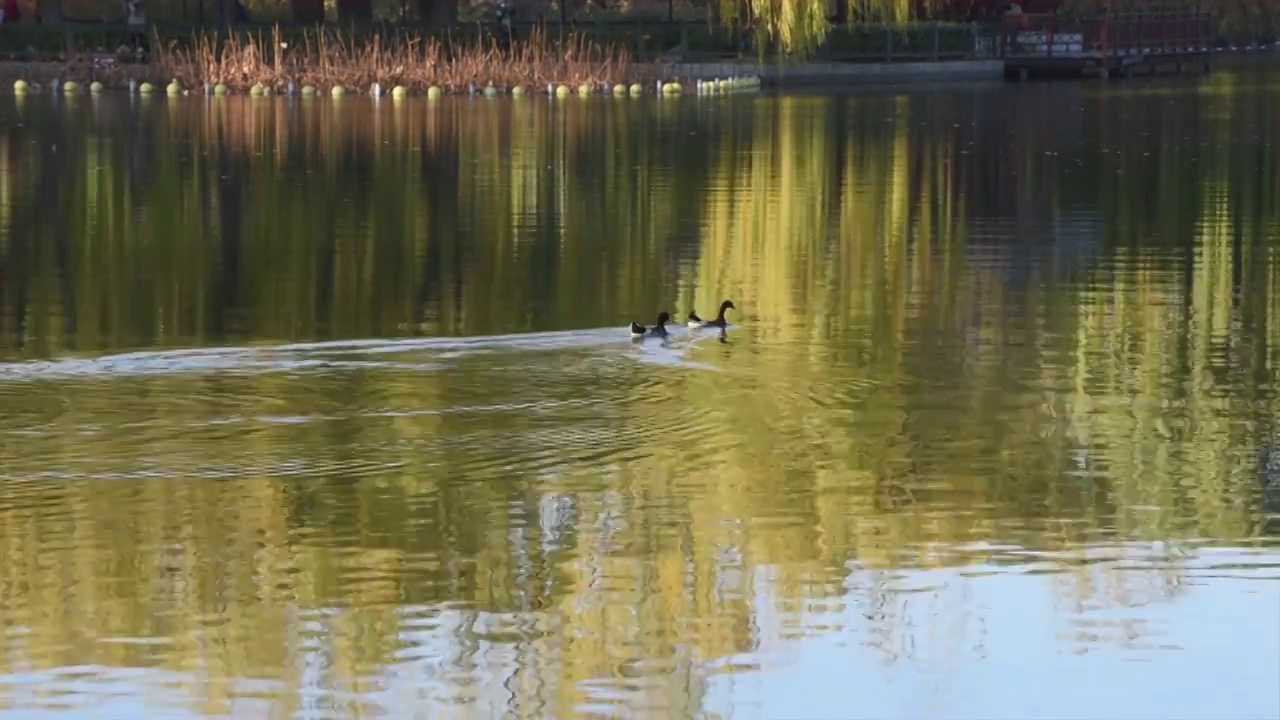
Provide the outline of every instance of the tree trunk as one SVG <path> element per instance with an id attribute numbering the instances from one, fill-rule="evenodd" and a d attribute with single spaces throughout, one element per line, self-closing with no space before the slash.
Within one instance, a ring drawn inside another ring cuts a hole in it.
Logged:
<path id="1" fill-rule="evenodd" d="M 236 18 L 236 0 L 216 0 L 215 5 L 215 15 L 217 24 L 221 27 L 228 27 L 235 24 Z"/>
<path id="2" fill-rule="evenodd" d="M 440 27 L 451 25 L 457 22 L 459 0 L 418 0 L 419 13 L 421 22 L 429 26 Z"/>
<path id="3" fill-rule="evenodd" d="M 338 18 L 342 21 L 362 23 L 368 23 L 372 21 L 373 17 L 373 6 L 371 0 L 337 0 L 337 6 Z"/>
<path id="4" fill-rule="evenodd" d="M 36 8 L 37 18 L 40 23 L 51 25 L 59 25 L 62 21 L 62 15 L 61 0 L 38 0 Z"/>
<path id="5" fill-rule="evenodd" d="M 325 16 L 325 11 L 324 0 L 291 0 L 294 22 L 300 24 L 319 24 L 324 22 Z"/>
<path id="6" fill-rule="evenodd" d="M 833 22 L 836 24 L 846 24 L 849 20 L 849 4 L 850 0 L 835 0 L 835 4 Z"/>

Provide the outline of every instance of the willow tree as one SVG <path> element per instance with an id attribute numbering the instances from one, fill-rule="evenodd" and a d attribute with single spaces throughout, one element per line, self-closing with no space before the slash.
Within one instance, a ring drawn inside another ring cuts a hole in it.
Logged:
<path id="1" fill-rule="evenodd" d="M 781 51 L 796 54 L 805 54 L 812 51 L 825 40 L 832 27 L 832 19 L 854 21 L 900 23 L 908 21 L 938 4 L 939 0 L 712 0 L 711 14 L 728 26 L 745 28 L 756 34 L 759 46 L 770 45 Z"/>
<path id="2" fill-rule="evenodd" d="M 428 25 L 435 26 L 446 26 L 457 22 L 459 6 L 459 0 L 419 0 L 419 11 L 422 21 Z"/>
<path id="3" fill-rule="evenodd" d="M 369 0 L 337 0 L 337 12 L 340 20 L 367 23 L 373 21 L 373 3 Z"/>
<path id="4" fill-rule="evenodd" d="M 315 24 L 324 22 L 325 18 L 325 5 L 324 0 L 291 0 L 294 22 L 301 24 Z"/>

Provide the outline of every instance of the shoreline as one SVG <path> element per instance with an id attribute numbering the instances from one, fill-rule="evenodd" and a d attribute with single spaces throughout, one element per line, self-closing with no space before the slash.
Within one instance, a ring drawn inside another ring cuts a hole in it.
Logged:
<path id="1" fill-rule="evenodd" d="M 764 88 L 796 89 L 818 87 L 851 88 L 898 83 L 927 84 L 943 81 L 970 81 L 1003 80 L 1005 60 L 998 58 L 981 58 L 968 57 L 942 60 L 887 62 L 845 62 L 761 63 L 753 61 L 695 62 L 652 64 L 654 68 L 686 84 L 700 80 L 744 74 L 759 77 Z M 1213 50 L 1213 60 L 1230 63 L 1275 63 L 1280 61 L 1280 42 L 1272 48 Z"/>
<path id="2" fill-rule="evenodd" d="M 954 60 L 850 63 L 775 63 L 747 61 L 655 63 L 634 63 L 628 68 L 629 84 L 641 83 L 645 94 L 653 92 L 653 79 L 680 84 L 678 92 L 689 94 L 696 92 L 699 81 L 733 78 L 752 78 L 748 85 L 773 89 L 834 88 L 853 88 L 890 84 L 928 84 L 943 81 L 976 81 L 999 80 L 1003 77 L 1004 61 L 998 58 L 986 59 L 952 59 Z M 0 60 L 0 82 L 10 87 L 19 79 L 42 84 L 84 75 L 83 63 Z M 118 88 L 130 82 L 168 83 L 157 76 L 163 71 L 153 64 L 125 63 L 100 74 L 107 88 Z M 1248 59 L 1258 62 L 1275 62 L 1280 56 L 1280 52 L 1217 51 L 1214 56 L 1232 62 Z M 347 87 L 352 94 L 365 94 L 369 88 Z M 530 95 L 543 94 L 542 88 L 525 88 Z M 576 96 L 579 85 L 569 83 L 569 88 Z M 510 88 L 499 88 L 500 95 L 510 94 Z M 463 92 L 445 90 L 445 94 L 467 94 Z M 247 94 L 233 87 L 232 94 Z M 194 95 L 199 89 L 187 87 Z"/>
<path id="3" fill-rule="evenodd" d="M 675 63 L 655 66 L 682 83 L 693 83 L 699 80 L 745 75 L 759 77 L 762 86 L 783 89 L 823 86 L 828 87 L 874 85 L 888 82 L 929 83 L 941 80 L 985 80 L 1002 79 L 1005 61 L 998 59 L 954 59 L 956 60 L 850 63 L 789 63 L 785 64 L 746 62 L 704 63 Z"/>
<path id="4" fill-rule="evenodd" d="M 939 80 L 977 80 L 1000 79 L 1004 63 L 999 60 L 945 60 L 939 61 L 888 63 L 814 63 L 778 64 L 746 62 L 694 63 L 637 63 L 630 68 L 636 80 L 643 78 L 646 91 L 651 89 L 650 77 L 681 83 L 685 92 L 693 92 L 698 81 L 731 78 L 756 77 L 760 86 L 780 89 L 822 86 L 858 86 L 896 82 L 935 82 Z M 41 84 L 82 74 L 70 63 L 39 61 L 0 61 L 0 82 L 10 86 L 19 79 Z M 162 71 L 152 64 L 119 64 L 103 76 L 104 83 L 111 87 L 134 81 L 167 82 L 157 76 Z"/>

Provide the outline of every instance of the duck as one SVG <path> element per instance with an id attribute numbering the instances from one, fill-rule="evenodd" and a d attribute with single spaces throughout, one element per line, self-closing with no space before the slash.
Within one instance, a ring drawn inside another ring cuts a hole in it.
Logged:
<path id="1" fill-rule="evenodd" d="M 657 316 L 655 326 L 648 328 L 634 321 L 631 322 L 630 326 L 631 338 L 636 339 L 643 337 L 647 334 L 653 336 L 666 337 L 670 334 L 664 326 L 670 319 L 670 314 L 664 311 Z"/>
<path id="2" fill-rule="evenodd" d="M 698 328 L 704 326 L 704 321 L 697 315 L 695 311 L 690 311 L 687 318 L 687 326 L 690 328 Z"/>
<path id="3" fill-rule="evenodd" d="M 715 327 L 723 329 L 728 326 L 725 316 L 726 311 L 730 309 L 737 310 L 732 301 L 726 300 L 721 303 L 717 317 L 715 319 L 701 322 L 700 327 Z M 691 312 L 691 319 L 697 316 Z"/>

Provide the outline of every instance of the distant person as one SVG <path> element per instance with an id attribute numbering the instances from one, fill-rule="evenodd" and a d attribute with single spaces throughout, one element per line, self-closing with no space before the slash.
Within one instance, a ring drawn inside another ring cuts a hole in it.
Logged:
<path id="1" fill-rule="evenodd" d="M 494 6 L 495 18 L 501 30 L 497 35 L 498 44 L 501 49 L 506 50 L 510 48 L 511 42 L 515 39 L 514 34 L 513 21 L 514 11 L 507 0 L 501 0 Z"/>
<path id="2" fill-rule="evenodd" d="M 17 0 L 4 0 L 4 4 L 0 9 L 0 23 L 10 23 L 15 24 L 20 22 L 21 18 L 21 11 L 19 6 Z"/>
<path id="3" fill-rule="evenodd" d="M 1019 33 L 1026 30 L 1029 24 L 1027 17 L 1024 13 L 1019 0 L 1010 0 L 1002 9 L 1001 15 L 1008 49 L 1016 53 L 1022 52 L 1023 46 L 1019 37 Z"/>
<path id="4" fill-rule="evenodd" d="M 147 47 L 146 24 L 146 18 L 142 0 L 125 0 L 125 19 L 128 30 L 128 47 L 135 53 L 135 57 L 139 59 L 145 55 Z"/>
<path id="5" fill-rule="evenodd" d="M 142 4 L 142 0 L 126 0 L 125 6 L 126 14 L 126 25 L 130 28 L 132 32 L 136 32 L 146 24 L 145 13 Z"/>
<path id="6" fill-rule="evenodd" d="M 1005 13 L 1006 20 L 1011 28 L 1017 31 L 1025 31 L 1028 27 L 1028 19 L 1022 8 L 1022 0 L 1011 0 L 1005 9 Z"/>

